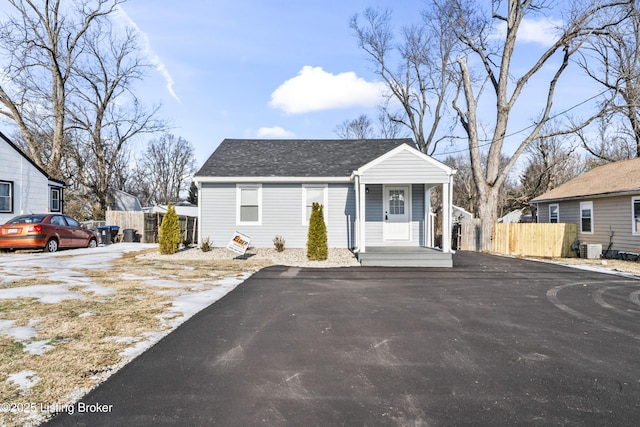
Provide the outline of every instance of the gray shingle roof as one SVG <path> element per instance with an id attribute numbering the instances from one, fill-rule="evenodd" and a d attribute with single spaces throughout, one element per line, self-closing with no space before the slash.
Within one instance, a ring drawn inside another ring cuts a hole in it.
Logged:
<path id="1" fill-rule="evenodd" d="M 271 140 L 225 139 L 217 148 L 196 174 L 201 177 L 348 177 L 355 170 L 404 143 L 414 147 L 412 139 L 325 140 L 299 140 L 295 139 L 279 140 Z"/>

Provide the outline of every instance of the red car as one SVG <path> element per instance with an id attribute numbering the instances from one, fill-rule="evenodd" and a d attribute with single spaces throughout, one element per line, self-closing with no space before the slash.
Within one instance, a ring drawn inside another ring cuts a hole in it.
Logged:
<path id="1" fill-rule="evenodd" d="M 0 226 L 0 250 L 31 249 L 42 249 L 46 252 L 53 252 L 63 248 L 96 247 L 98 242 L 96 233 L 86 228 L 77 221 L 69 216 L 58 214 L 32 214 L 17 216 Z"/>

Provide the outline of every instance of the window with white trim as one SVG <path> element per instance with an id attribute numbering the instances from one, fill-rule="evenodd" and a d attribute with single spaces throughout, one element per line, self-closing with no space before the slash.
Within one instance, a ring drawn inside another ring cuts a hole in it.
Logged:
<path id="1" fill-rule="evenodd" d="M 259 183 L 254 185 L 237 185 L 237 195 L 236 199 L 237 203 L 237 225 L 260 225 L 262 217 L 262 187 Z"/>
<path id="2" fill-rule="evenodd" d="M 640 196 L 636 197 L 632 197 L 632 231 L 634 235 L 640 235 Z"/>
<path id="3" fill-rule="evenodd" d="M 582 233 L 593 233 L 593 202 L 580 202 L 580 225 Z"/>
<path id="4" fill-rule="evenodd" d="M 51 187 L 50 194 L 50 211 L 53 212 L 61 212 L 61 189 L 59 188 Z"/>
<path id="5" fill-rule="evenodd" d="M 327 224 L 328 214 L 328 185 L 324 184 L 316 184 L 312 185 L 302 184 L 302 225 L 308 225 L 311 214 L 313 203 L 318 203 L 323 205 L 323 214 L 325 222 Z"/>
<path id="6" fill-rule="evenodd" d="M 0 181 L 0 213 L 13 213 L 13 183 L 8 181 Z"/>
<path id="7" fill-rule="evenodd" d="M 552 223 L 558 223 L 559 221 L 559 204 L 550 204 L 549 207 L 549 222 Z"/>

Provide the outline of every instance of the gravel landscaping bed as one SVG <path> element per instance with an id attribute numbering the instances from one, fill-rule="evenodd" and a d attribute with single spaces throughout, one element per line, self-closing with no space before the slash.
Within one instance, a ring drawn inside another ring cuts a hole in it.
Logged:
<path id="1" fill-rule="evenodd" d="M 171 255 L 162 255 L 158 252 L 150 252 L 137 256 L 140 258 L 163 259 L 210 260 L 221 260 L 246 259 L 252 261 L 261 261 L 277 265 L 300 267 L 325 268 L 337 267 L 360 266 L 354 254 L 347 249 L 343 249 L 329 248 L 329 258 L 325 261 L 308 261 L 306 255 L 306 249 L 300 248 L 286 249 L 282 252 L 278 252 L 274 249 L 270 248 L 250 248 L 247 252 L 245 256 L 240 257 L 235 253 L 225 248 L 215 248 L 208 252 L 204 252 L 195 247 L 182 250 L 175 254 Z"/>

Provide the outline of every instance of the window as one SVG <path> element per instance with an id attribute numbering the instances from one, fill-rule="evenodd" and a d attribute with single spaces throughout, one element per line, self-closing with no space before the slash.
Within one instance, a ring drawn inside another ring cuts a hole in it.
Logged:
<path id="1" fill-rule="evenodd" d="M 0 181 L 0 212 L 5 213 L 13 213 L 13 183 L 5 181 Z"/>
<path id="2" fill-rule="evenodd" d="M 327 224 L 328 214 L 328 200 L 327 196 L 328 190 L 328 185 L 303 185 L 302 199 L 303 203 L 302 210 L 302 225 L 308 225 L 311 214 L 313 203 L 319 203 L 323 205 L 323 214 L 325 222 Z"/>
<path id="3" fill-rule="evenodd" d="M 50 203 L 50 211 L 53 212 L 60 212 L 61 210 L 61 192 L 60 188 L 51 188 Z"/>
<path id="4" fill-rule="evenodd" d="M 257 225 L 261 224 L 261 209 L 262 189 L 261 185 L 237 185 L 237 224 L 250 224 Z"/>
<path id="5" fill-rule="evenodd" d="M 405 199 L 404 190 L 389 190 L 389 214 L 394 215 L 404 215 L 405 211 Z"/>
<path id="6" fill-rule="evenodd" d="M 552 223 L 558 223 L 559 221 L 559 205 L 557 204 L 550 204 L 549 207 L 549 222 Z"/>
<path id="7" fill-rule="evenodd" d="M 51 217 L 50 222 L 51 224 L 56 225 L 63 226 L 67 226 L 67 224 L 65 220 L 62 216 L 58 215 Z"/>
<path id="8" fill-rule="evenodd" d="M 593 233 L 593 202 L 581 202 L 580 205 L 581 230 L 582 233 Z"/>
<path id="9" fill-rule="evenodd" d="M 640 235 L 640 196 L 638 197 L 632 197 L 632 230 L 633 234 Z"/>

